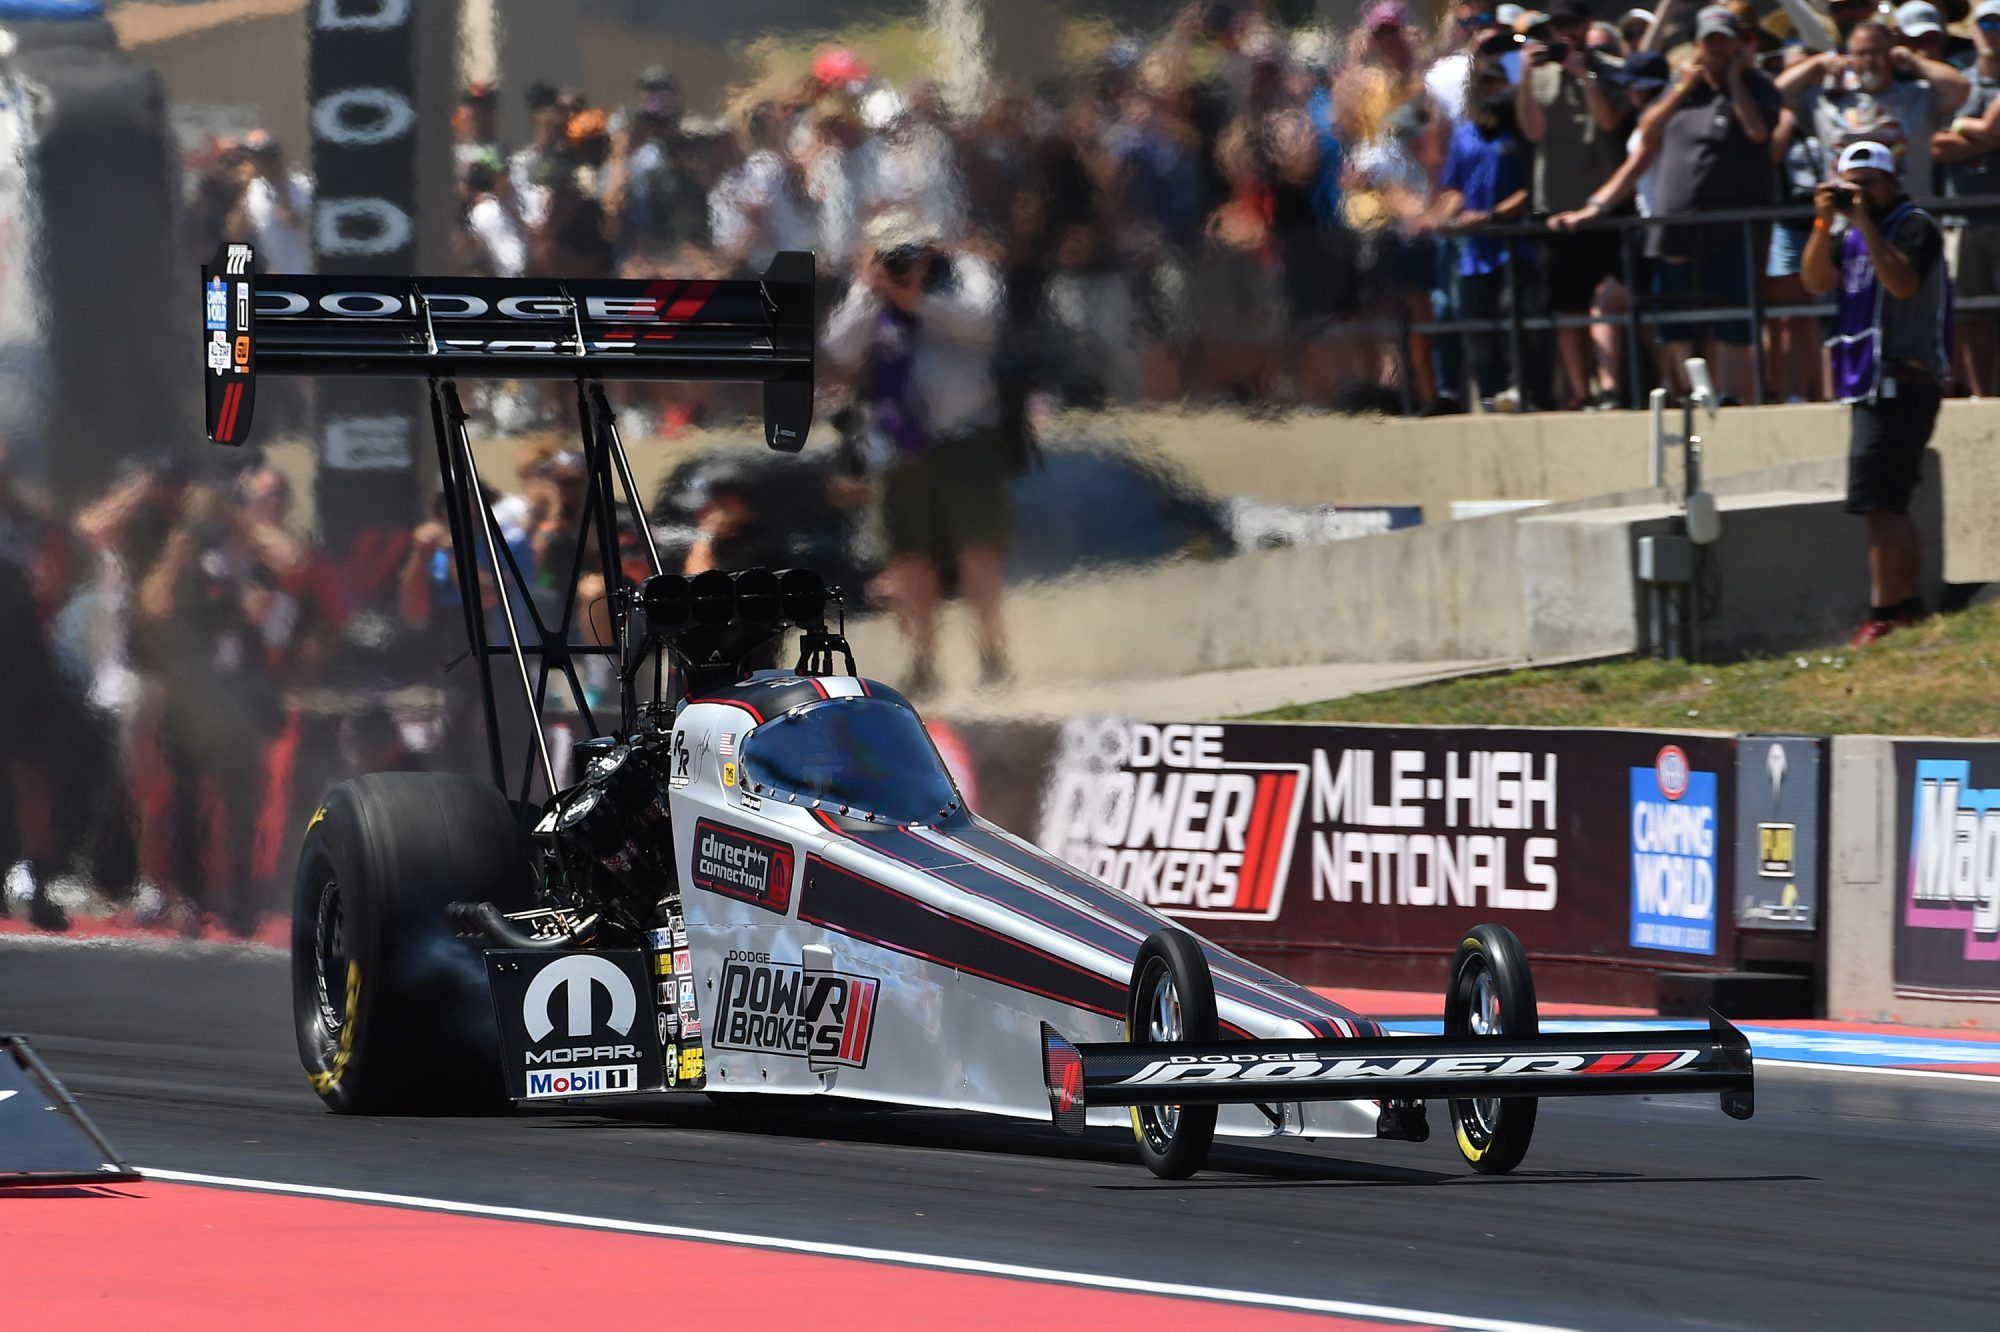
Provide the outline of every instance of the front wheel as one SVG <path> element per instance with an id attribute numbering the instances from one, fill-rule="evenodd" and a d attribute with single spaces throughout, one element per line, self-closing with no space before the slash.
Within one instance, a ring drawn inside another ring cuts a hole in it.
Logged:
<path id="1" fill-rule="evenodd" d="M 1128 998 L 1127 1039 L 1131 1041 L 1212 1044 L 1220 1038 L 1213 980 L 1201 944 L 1185 931 L 1165 928 L 1148 937 L 1138 953 Z M 1163 1179 L 1186 1179 L 1203 1166 L 1211 1150 L 1219 1109 L 1212 1104 L 1195 1106 L 1144 1105 L 1132 1107 L 1132 1122 L 1141 1158 L 1152 1173 Z"/>
<path id="2" fill-rule="evenodd" d="M 1445 1035 L 1462 1037 L 1531 1036 L 1538 1033 L 1538 1009 L 1527 957 L 1517 937 L 1504 926 L 1490 924 L 1474 927 L 1461 941 L 1455 954 L 1446 996 Z M 1449 1102 L 1457 1145 L 1464 1159 L 1479 1173 L 1508 1173 L 1518 1166 L 1529 1149 L 1537 1113 L 1538 1100 L 1527 1097 L 1455 1099 Z"/>
<path id="3" fill-rule="evenodd" d="M 295 885 L 292 932 L 294 1015 L 301 1058 L 312 1085 L 328 1108 L 339 1113 L 382 1114 L 481 1113 L 506 1108 L 497 1029 L 478 950 L 455 936 L 443 913 L 452 900 L 490 900 L 504 912 L 533 905 L 533 876 L 526 837 L 512 807 L 495 787 L 465 775 L 442 773 L 381 773 L 354 778 L 331 791 L 307 827 Z"/>

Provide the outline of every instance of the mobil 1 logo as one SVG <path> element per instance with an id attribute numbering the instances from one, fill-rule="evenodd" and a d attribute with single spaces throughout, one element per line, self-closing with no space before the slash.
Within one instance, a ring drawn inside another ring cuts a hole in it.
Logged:
<path id="1" fill-rule="evenodd" d="M 717 1048 L 808 1059 L 810 1067 L 867 1065 L 879 980 L 814 966 L 773 962 L 768 952 L 731 950 L 724 960 L 718 1009 L 708 1043 Z"/>
<path id="2" fill-rule="evenodd" d="M 485 955 L 500 1036 L 508 1095 L 517 1100 L 563 1098 L 657 1090 L 665 1083 L 650 1004 L 640 1002 L 649 993 L 645 954 L 637 950 L 600 952 L 524 950 L 492 950 Z"/>

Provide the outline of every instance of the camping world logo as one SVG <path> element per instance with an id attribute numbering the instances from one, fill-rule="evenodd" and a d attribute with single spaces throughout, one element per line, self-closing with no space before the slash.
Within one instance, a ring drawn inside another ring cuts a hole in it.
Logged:
<path id="1" fill-rule="evenodd" d="M 1067 726 L 1045 802 L 1041 845 L 1149 906 L 1178 916 L 1270 920 L 1279 913 L 1306 792 L 1304 765 L 1231 763 L 1223 758 L 1224 727 L 1112 722 Z"/>

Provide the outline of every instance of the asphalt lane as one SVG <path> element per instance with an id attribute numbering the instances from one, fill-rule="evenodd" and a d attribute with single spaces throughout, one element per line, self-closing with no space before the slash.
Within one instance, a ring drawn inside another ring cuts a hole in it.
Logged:
<path id="1" fill-rule="evenodd" d="M 292 1043 L 286 961 L 265 953 L 0 943 L 0 1030 L 27 1035 L 131 1162 L 157 1168 L 390 1192 L 1493 1317 L 1601 1327 L 1989 1326 L 1999 1279 L 2000 1084 L 1773 1069 L 1760 1071 L 1756 1119 L 1730 1122 L 1709 1097 L 1544 1103 L 1533 1152 L 1512 1177 L 1473 1177 L 1441 1134 L 1422 1145 L 1355 1141 L 1219 1150 L 1212 1168 L 1192 1181 L 1164 1184 L 1143 1172 L 1122 1134 L 1067 1141 L 1046 1126 L 815 1103 L 712 1103 L 701 1097 L 642 1098 L 599 1113 L 542 1109 L 490 1120 L 355 1120 L 326 1115 L 305 1085 Z"/>

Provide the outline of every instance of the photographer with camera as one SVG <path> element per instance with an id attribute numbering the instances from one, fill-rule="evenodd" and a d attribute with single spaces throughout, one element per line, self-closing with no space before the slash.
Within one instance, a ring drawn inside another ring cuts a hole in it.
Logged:
<path id="1" fill-rule="evenodd" d="M 1828 339 L 1836 393 L 1851 409 L 1848 512 L 1866 515 L 1872 609 L 1850 645 L 1865 646 L 1922 617 L 1921 548 L 1909 504 L 1938 412 L 1950 356 L 1951 288 L 1943 259 L 1944 237 L 1938 220 L 1912 203 L 1902 188 L 1894 155 L 1881 143 L 1863 141 L 1846 146 L 1837 161 L 1837 178 L 1815 191 L 1816 218 L 1802 259 L 1801 278 L 1816 297 L 1838 290 L 1834 335 Z"/>
<path id="2" fill-rule="evenodd" d="M 1001 614 L 1002 562 L 1011 536 L 1013 463 L 1002 437 L 993 363 L 1001 310 L 1001 285 L 990 263 L 968 251 L 947 247 L 912 209 L 894 209 L 869 221 L 855 280 L 825 325 L 824 348 L 830 363 L 851 381 L 864 418 L 863 451 L 871 471 L 880 476 L 883 520 L 890 557 L 883 581 L 913 656 L 905 691 L 916 696 L 935 689 L 936 622 L 946 566 L 956 571 L 956 584 L 972 608 L 985 684 L 999 683 L 1007 677 Z"/>
<path id="3" fill-rule="evenodd" d="M 1530 212 L 1544 219 L 1582 208 L 1619 167 L 1628 110 L 1603 75 L 1616 73 L 1619 63 L 1589 51 L 1587 44 L 1591 13 L 1585 0 L 1554 0 L 1547 23 L 1533 30 L 1522 50 L 1523 75 L 1516 89 L 1516 115 L 1523 138 L 1535 146 Z M 1608 230 L 1588 230 L 1564 236 L 1543 266 L 1546 309 L 1557 316 L 1590 314 L 1599 284 L 1620 266 L 1620 233 Z M 1566 405 L 1571 408 L 1607 406 L 1616 403 L 1616 384 L 1608 374 L 1600 379 L 1595 369 L 1590 327 L 1576 326 L 1556 330 L 1557 357 L 1566 383 Z"/>

